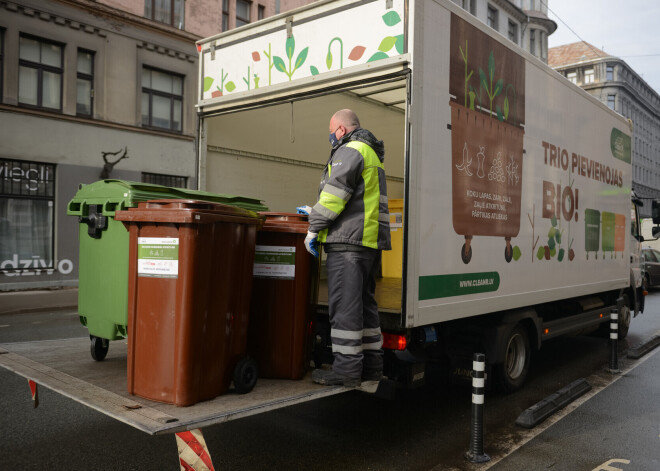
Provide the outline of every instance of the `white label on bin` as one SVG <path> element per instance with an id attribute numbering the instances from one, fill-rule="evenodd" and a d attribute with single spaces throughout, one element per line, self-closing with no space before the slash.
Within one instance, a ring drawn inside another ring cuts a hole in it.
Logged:
<path id="1" fill-rule="evenodd" d="M 396 232 L 398 228 L 402 228 L 403 224 L 402 213 L 390 213 L 390 226 L 391 232 Z"/>
<path id="2" fill-rule="evenodd" d="M 295 279 L 295 255 L 296 247 L 272 246 L 257 245 L 255 249 L 255 258 L 253 274 L 255 277 L 266 278 L 291 279 Z"/>
<path id="3" fill-rule="evenodd" d="M 178 278 L 179 238 L 166 238 L 138 237 L 138 276 L 149 277 L 172 278 Z"/>

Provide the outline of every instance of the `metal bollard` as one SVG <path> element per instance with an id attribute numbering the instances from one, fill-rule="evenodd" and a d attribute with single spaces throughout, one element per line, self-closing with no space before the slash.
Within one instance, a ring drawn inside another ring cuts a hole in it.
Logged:
<path id="1" fill-rule="evenodd" d="M 473 463 L 481 463 L 490 461 L 490 457 L 484 453 L 483 444 L 483 413 L 485 380 L 485 355 L 480 353 L 474 353 L 473 358 L 472 391 L 472 408 L 471 431 L 470 449 L 465 455 L 468 460 Z"/>
<path id="2" fill-rule="evenodd" d="M 613 374 L 621 372 L 618 367 L 618 311 L 616 308 L 612 308 L 610 316 L 610 340 L 611 345 L 610 366 L 609 371 Z"/>

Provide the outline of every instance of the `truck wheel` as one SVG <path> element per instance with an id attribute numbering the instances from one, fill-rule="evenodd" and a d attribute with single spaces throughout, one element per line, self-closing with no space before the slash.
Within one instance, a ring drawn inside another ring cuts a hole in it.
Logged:
<path id="1" fill-rule="evenodd" d="M 249 392 L 253 389 L 257 382 L 258 372 L 256 362 L 247 356 L 239 361 L 234 370 L 233 378 L 235 390 L 239 394 L 244 394 Z"/>
<path id="2" fill-rule="evenodd" d="M 506 338 L 506 348 L 504 362 L 500 364 L 495 364 L 495 377 L 498 387 L 501 391 L 509 393 L 518 389 L 524 384 L 529 368 L 531 356 L 531 351 L 529 339 L 527 331 L 522 325 L 517 325 L 509 334 Z"/>
<path id="3" fill-rule="evenodd" d="M 466 264 L 467 264 L 471 261 L 472 253 L 472 247 L 470 247 L 466 255 L 466 253 L 465 249 L 466 245 L 464 243 L 461 250 L 461 255 L 462 261 Z"/>
<path id="4" fill-rule="evenodd" d="M 96 361 L 103 361 L 108 353 L 109 347 L 109 340 L 102 338 L 90 335 L 91 343 L 90 349 L 92 358 Z"/>
<path id="5" fill-rule="evenodd" d="M 619 313 L 618 322 L 618 339 L 620 340 L 624 339 L 627 335 L 629 330 L 631 319 L 631 310 L 629 305 L 628 296 L 624 294 L 624 302 L 622 307 Z"/>

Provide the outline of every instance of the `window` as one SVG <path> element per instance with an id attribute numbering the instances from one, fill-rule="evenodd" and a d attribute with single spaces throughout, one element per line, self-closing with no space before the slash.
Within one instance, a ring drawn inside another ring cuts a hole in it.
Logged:
<path id="1" fill-rule="evenodd" d="M 487 25 L 496 30 L 498 30 L 498 13 L 499 13 L 497 9 L 489 5 L 488 7 L 487 20 Z"/>
<path id="2" fill-rule="evenodd" d="M 530 52 L 532 55 L 536 55 L 536 30 L 532 29 L 530 29 L 530 33 L 529 48 Z"/>
<path id="3" fill-rule="evenodd" d="M 470 13 L 474 16 L 478 15 L 477 14 L 477 0 L 470 0 Z"/>
<path id="4" fill-rule="evenodd" d="M 611 81 L 615 80 L 614 79 L 614 67 L 609 65 L 606 68 L 606 80 Z"/>
<path id="5" fill-rule="evenodd" d="M 577 84 L 577 74 L 574 70 L 573 72 L 568 72 L 566 76 L 568 80 L 575 84 Z"/>
<path id="6" fill-rule="evenodd" d="M 163 174 L 152 173 L 142 172 L 142 182 L 147 183 L 160 185 L 177 188 L 187 188 L 187 177 L 169 175 Z"/>
<path id="7" fill-rule="evenodd" d="M 55 169 L 53 164 L 0 159 L 0 270 L 23 268 L 21 261 L 29 261 L 32 266 L 42 268 L 53 268 Z"/>
<path id="8" fill-rule="evenodd" d="M 518 25 L 514 22 L 510 20 L 508 22 L 508 38 L 513 42 L 517 44 L 518 42 Z"/>
<path id="9" fill-rule="evenodd" d="M 615 110 L 615 99 L 616 95 L 608 95 L 607 100 L 607 105 L 610 109 Z"/>
<path id="10" fill-rule="evenodd" d="M 77 66 L 77 91 L 76 114 L 85 116 L 92 116 L 93 112 L 94 74 L 94 52 L 81 49 L 78 49 Z"/>
<path id="11" fill-rule="evenodd" d="M 223 32 L 228 30 L 229 28 L 229 11 L 228 0 L 223 0 L 222 3 L 222 30 Z"/>
<path id="12" fill-rule="evenodd" d="M 158 70 L 144 67 L 142 74 L 142 126 L 165 129 L 175 131 L 182 131 L 183 78 L 181 76 Z"/>
<path id="13" fill-rule="evenodd" d="M 163 23 L 174 26 L 179 29 L 184 29 L 184 15 L 185 5 L 184 0 L 145 0 L 145 17 Z"/>
<path id="14" fill-rule="evenodd" d="M 0 101 L 2 100 L 3 94 L 3 76 L 4 56 L 4 35 L 5 31 L 4 29 L 0 28 Z"/>
<path id="15" fill-rule="evenodd" d="M 265 7 L 262 5 L 258 5 L 258 20 L 261 20 L 265 18 Z"/>
<path id="16" fill-rule="evenodd" d="M 250 23 L 250 13 L 251 3 L 245 0 L 236 0 L 236 26 L 238 27 Z"/>
<path id="17" fill-rule="evenodd" d="M 590 84 L 595 82 L 595 76 L 594 69 L 586 69 L 584 73 L 584 84 Z"/>
<path id="18" fill-rule="evenodd" d="M 19 104 L 61 111 L 62 93 L 63 58 L 63 45 L 29 36 L 21 35 L 19 41 Z"/>

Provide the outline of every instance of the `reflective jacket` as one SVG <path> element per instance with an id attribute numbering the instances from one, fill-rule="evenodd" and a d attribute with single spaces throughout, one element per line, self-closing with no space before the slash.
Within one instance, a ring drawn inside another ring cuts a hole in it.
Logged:
<path id="1" fill-rule="evenodd" d="M 319 242 L 331 244 L 335 243 L 357 245 L 374 249 L 391 250 L 386 180 L 383 166 L 384 154 L 384 145 L 368 130 L 358 128 L 342 138 L 332 149 L 319 189 L 319 199 L 309 215 L 310 231 L 319 233 Z"/>

